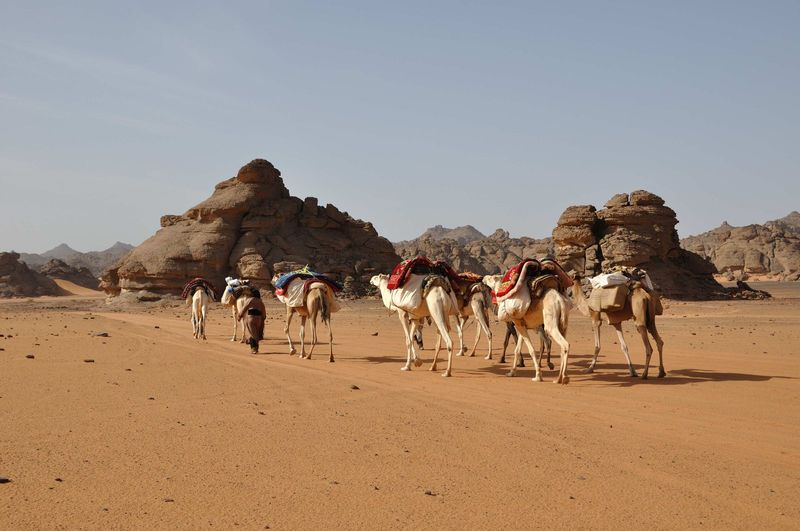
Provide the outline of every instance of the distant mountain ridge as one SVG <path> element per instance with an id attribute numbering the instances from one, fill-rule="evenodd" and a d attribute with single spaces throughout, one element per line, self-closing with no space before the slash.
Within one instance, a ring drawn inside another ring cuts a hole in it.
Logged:
<path id="1" fill-rule="evenodd" d="M 436 240 L 451 239 L 463 244 L 486 238 L 486 236 L 471 225 L 467 225 L 453 228 L 446 228 L 441 225 L 437 225 L 428 229 L 416 239 L 430 238 Z"/>
<path id="2" fill-rule="evenodd" d="M 61 260 L 68 265 L 78 269 L 87 268 L 95 277 L 99 277 L 104 271 L 114 265 L 132 250 L 134 246 L 119 241 L 110 247 L 101 251 L 92 251 L 83 253 L 72 248 L 67 243 L 62 243 L 52 249 L 40 254 L 32 253 L 20 253 L 20 261 L 24 262 L 34 270 L 38 270 L 53 259 Z"/>
<path id="3" fill-rule="evenodd" d="M 763 224 L 753 224 L 737 228 L 724 221 L 719 227 L 698 235 L 688 237 L 681 240 L 682 247 L 699 255 L 713 264 L 718 273 L 730 279 L 739 278 L 759 278 L 779 280 L 800 280 L 800 212 L 794 211 L 786 216 Z"/>

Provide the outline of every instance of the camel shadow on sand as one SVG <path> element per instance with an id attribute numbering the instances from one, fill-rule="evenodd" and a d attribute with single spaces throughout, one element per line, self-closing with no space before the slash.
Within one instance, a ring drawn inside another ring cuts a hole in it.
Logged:
<path id="1" fill-rule="evenodd" d="M 711 382 L 743 381 L 760 382 L 768 381 L 772 379 L 795 379 L 787 376 L 762 375 L 742 373 L 722 372 L 696 368 L 692 369 L 671 369 L 667 366 L 667 375 L 663 378 L 658 378 L 657 354 L 654 354 L 655 364 L 651 358 L 651 364 L 647 380 L 629 376 L 627 364 L 623 363 L 607 363 L 600 357 L 594 372 L 588 374 L 584 372 L 592 359 L 592 355 L 570 354 L 569 365 L 569 372 L 570 376 L 587 380 L 598 381 L 621 387 L 627 387 L 639 384 L 644 385 L 680 385 Z M 506 375 L 510 369 L 513 357 L 507 355 L 507 363 L 481 367 L 479 371 L 502 375 Z M 534 374 L 533 365 L 530 357 L 526 355 L 525 367 L 517 369 L 515 377 L 525 377 L 532 378 Z M 555 365 L 555 371 L 548 370 L 545 359 L 542 360 L 542 378 L 547 378 L 553 374 L 557 374 L 561 356 L 553 354 L 552 361 Z M 643 369 L 643 364 L 634 362 L 634 367 L 641 376 Z"/>

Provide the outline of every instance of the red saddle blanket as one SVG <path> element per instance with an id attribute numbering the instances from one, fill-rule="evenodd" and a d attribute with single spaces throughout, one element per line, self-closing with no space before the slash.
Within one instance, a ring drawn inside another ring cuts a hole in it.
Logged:
<path id="1" fill-rule="evenodd" d="M 204 289 L 208 295 L 217 301 L 217 296 L 216 291 L 211 283 L 202 278 L 198 277 L 191 280 L 185 285 L 181 294 L 181 298 L 185 298 L 191 295 L 193 295 L 196 289 Z"/>
<path id="2" fill-rule="evenodd" d="M 534 271 L 539 272 L 540 264 L 536 259 L 526 259 L 517 265 L 511 268 L 504 274 L 499 287 L 493 294 L 493 298 L 499 298 L 508 294 L 517 285 L 521 273 L 525 265 L 529 263 L 527 274 L 528 276 L 535 276 L 531 274 Z"/>
<path id="3" fill-rule="evenodd" d="M 416 258 L 404 260 L 395 267 L 389 277 L 388 284 L 388 289 L 392 290 L 403 286 L 412 274 L 438 274 L 446 277 L 452 282 L 459 282 L 459 274 L 453 270 L 451 266 L 442 260 L 432 261 L 427 257 L 423 256 L 417 256 Z"/>

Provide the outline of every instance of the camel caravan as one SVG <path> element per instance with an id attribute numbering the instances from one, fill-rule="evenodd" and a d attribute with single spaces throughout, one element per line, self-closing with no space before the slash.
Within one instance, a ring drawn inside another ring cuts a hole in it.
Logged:
<path id="1" fill-rule="evenodd" d="M 523 346 L 532 360 L 534 371 L 533 381 L 542 381 L 542 357 L 546 352 L 548 369 L 555 370 L 550 355 L 552 341 L 560 348 L 560 365 L 554 383 L 567 384 L 570 348 L 567 338 L 570 311 L 573 306 L 590 319 L 594 336 L 594 353 L 586 374 L 595 370 L 600 349 L 600 326 L 605 322 L 615 328 L 631 377 L 637 377 L 622 331 L 622 323 L 631 319 L 641 337 L 645 350 L 645 366 L 641 377 L 646 380 L 653 351 L 648 335 L 655 341 L 659 356 L 659 378 L 666 375 L 663 363 L 663 341 L 657 331 L 655 317 L 664 313 L 660 298 L 646 272 L 637 268 L 619 268 L 589 279 L 590 295 L 585 295 L 578 274 L 568 275 L 553 257 L 524 260 L 501 275 L 480 275 L 470 272 L 457 272 L 448 263 L 420 256 L 402 261 L 388 274 L 377 274 L 369 281 L 377 290 L 386 309 L 396 314 L 400 323 L 405 346 L 406 362 L 400 369 L 405 372 L 422 365 L 422 330 L 426 324 L 438 334 L 429 371 L 436 371 L 442 341 L 447 352 L 447 364 L 442 376 L 451 377 L 454 357 L 475 354 L 482 335 L 486 335 L 487 353 L 484 359 L 492 360 L 492 336 L 490 314 L 507 326 L 500 363 L 505 363 L 506 349 L 511 337 L 515 339 L 514 358 L 507 376 L 514 376 L 518 367 L 524 366 Z M 294 314 L 300 317 L 300 359 L 310 359 L 318 342 L 317 318 L 328 328 L 329 362 L 334 362 L 331 316 L 342 307 L 335 296 L 343 288 L 338 282 L 307 267 L 273 276 L 275 295 L 286 307 L 284 332 L 288 341 L 290 356 L 298 353 L 289 330 Z M 228 278 L 220 303 L 231 308 L 234 329 L 231 340 L 249 344 L 252 353 L 257 353 L 263 337 L 266 310 L 259 291 L 246 279 Z M 205 323 L 208 304 L 217 299 L 212 284 L 198 277 L 185 286 L 183 296 L 191 306 L 193 334 L 196 339 L 205 339 Z M 464 330 L 472 317 L 476 325 L 475 339 L 470 350 L 464 345 Z M 531 341 L 531 330 L 539 336 L 538 350 Z M 310 328 L 310 346 L 306 352 L 306 323 Z M 450 335 L 453 327 L 458 338 L 458 349 Z"/>

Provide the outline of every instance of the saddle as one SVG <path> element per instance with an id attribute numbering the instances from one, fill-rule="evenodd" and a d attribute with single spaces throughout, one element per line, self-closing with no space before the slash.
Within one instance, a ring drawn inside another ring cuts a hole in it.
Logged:
<path id="1" fill-rule="evenodd" d="M 239 297 L 244 296 L 261 299 L 260 291 L 256 288 L 252 286 L 248 285 L 241 285 L 233 290 L 234 297 L 238 299 Z"/>
<path id="2" fill-rule="evenodd" d="M 450 281 L 446 278 L 438 274 L 428 274 L 422 282 L 422 297 L 425 298 L 433 287 L 442 287 L 446 293 L 451 293 L 453 290 Z"/>
<path id="3" fill-rule="evenodd" d="M 544 274 L 527 280 L 529 290 L 532 299 L 540 299 L 549 289 L 561 290 L 561 284 L 557 275 L 551 274 Z"/>
<path id="4" fill-rule="evenodd" d="M 197 277 L 188 282 L 184 287 L 181 294 L 181 298 L 185 298 L 193 296 L 198 289 L 204 290 L 209 297 L 216 301 L 217 299 L 216 291 L 211 283 L 201 277 Z"/>
<path id="5" fill-rule="evenodd" d="M 314 280 L 327 283 L 335 292 L 341 291 L 344 287 L 338 282 L 325 275 L 312 270 L 306 265 L 304 268 L 283 274 L 273 283 L 276 288 L 276 295 L 283 295 L 288 286 L 294 279 L 299 278 L 306 280 Z"/>

